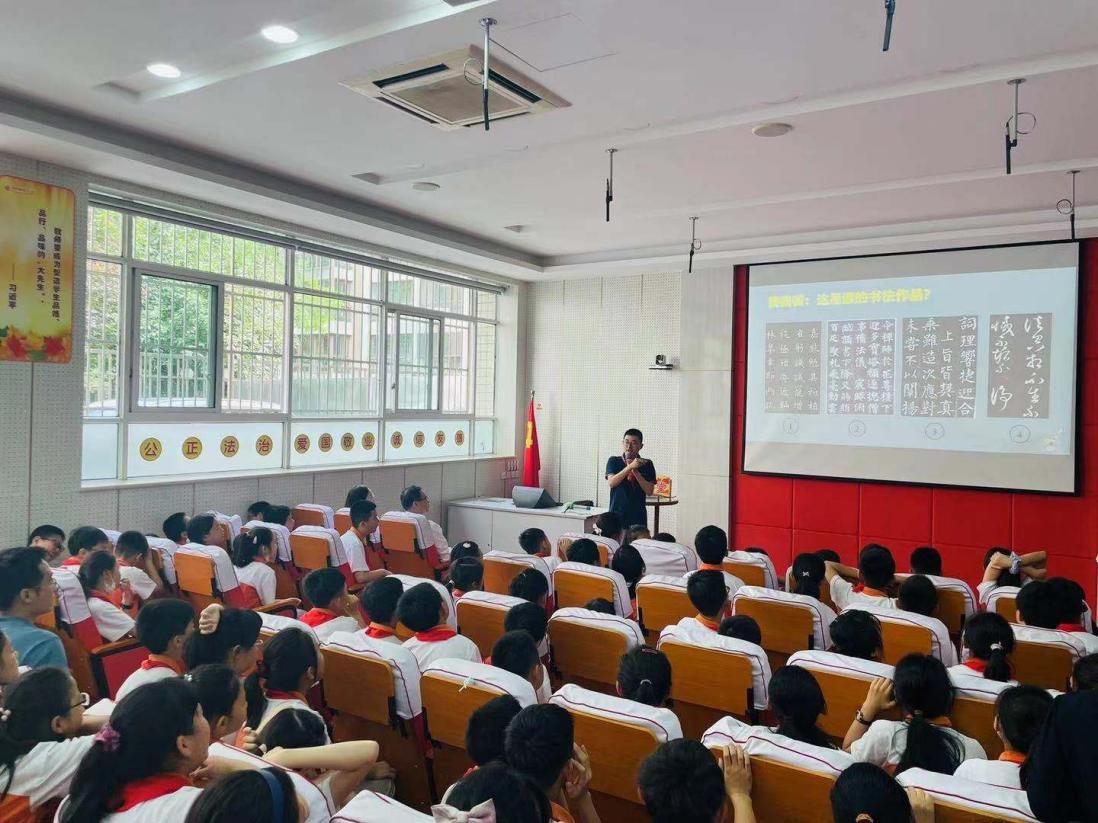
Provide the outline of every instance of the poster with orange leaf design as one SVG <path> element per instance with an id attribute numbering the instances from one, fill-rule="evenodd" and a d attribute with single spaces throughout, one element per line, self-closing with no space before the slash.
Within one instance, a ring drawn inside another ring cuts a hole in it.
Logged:
<path id="1" fill-rule="evenodd" d="M 12 176 L 0 176 L 0 338 L 0 361 L 17 361 L 67 363 L 71 359 L 74 275 L 75 197 L 73 190 Z"/>

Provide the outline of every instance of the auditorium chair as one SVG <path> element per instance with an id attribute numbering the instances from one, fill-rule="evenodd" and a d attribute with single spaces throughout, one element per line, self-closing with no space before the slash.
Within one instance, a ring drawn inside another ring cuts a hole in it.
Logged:
<path id="1" fill-rule="evenodd" d="M 830 645 L 830 626 L 835 618 L 834 612 L 816 598 L 758 586 L 743 586 L 733 596 L 732 605 L 734 614 L 750 616 L 758 623 L 762 634 L 762 645 L 768 654 L 772 671 L 783 665 L 790 654 L 809 649 L 826 650 Z"/>
<path id="2" fill-rule="evenodd" d="M 613 694 L 616 688 L 618 667 L 621 656 L 632 649 L 644 644 L 644 638 L 639 626 L 631 620 L 575 607 L 569 607 L 556 610 L 548 622 L 548 632 L 554 669 L 564 681 L 574 683 L 593 690 Z"/>
<path id="3" fill-rule="evenodd" d="M 331 818 L 332 823 L 433 823 L 434 818 L 406 805 L 391 797 L 368 790 L 363 790 L 354 796 L 350 802 Z"/>
<path id="4" fill-rule="evenodd" d="M 563 534 L 557 541 L 556 550 L 556 555 L 561 562 L 567 561 L 567 550 L 575 540 L 584 538 L 594 541 L 599 551 L 600 564 L 605 567 L 609 567 L 609 562 L 620 546 L 618 541 L 596 534 L 568 532 Z"/>
<path id="5" fill-rule="evenodd" d="M 521 555 L 513 555 L 514 559 L 498 556 L 493 557 L 483 556 L 482 563 L 484 572 L 483 577 L 484 590 L 503 595 L 508 594 L 511 581 L 530 565 L 520 562 Z"/>
<path id="6" fill-rule="evenodd" d="M 741 550 L 733 550 L 728 552 L 722 564 L 726 570 L 738 577 L 749 585 L 758 585 L 770 589 L 779 589 L 779 579 L 772 559 L 767 555 L 760 552 Z M 749 582 L 753 580 L 759 582 Z"/>
<path id="7" fill-rule="evenodd" d="M 638 582 L 636 589 L 637 598 L 638 620 L 649 642 L 654 643 L 666 626 L 676 624 L 681 618 L 694 616 L 698 613 L 687 595 L 687 581 L 680 577 L 656 575 L 647 575 Z"/>
<path id="8" fill-rule="evenodd" d="M 882 661 L 895 666 L 905 655 L 915 653 L 933 656 L 942 662 L 947 668 L 958 664 L 957 650 L 944 623 L 936 618 L 898 609 L 891 609 L 865 604 L 857 604 L 848 607 L 847 611 L 856 609 L 869 612 L 877 618 L 881 626 L 883 646 Z"/>
<path id="9" fill-rule="evenodd" d="M 1019 683 L 1063 691 L 1069 690 L 1071 676 L 1075 661 L 1086 654 L 1086 649 L 1080 641 L 1069 633 L 1016 624 L 1011 624 L 1015 637 L 1015 647 L 1011 656 L 1012 674 Z"/>
<path id="10" fill-rule="evenodd" d="M 834 740 L 842 741 L 856 713 L 863 703 L 872 681 L 878 677 L 892 678 L 894 674 L 893 666 L 886 664 L 852 658 L 826 651 L 808 651 L 796 653 L 789 658 L 786 665 L 799 665 L 811 671 L 824 694 L 826 710 L 819 718 L 818 727 Z M 902 715 L 897 707 L 880 713 L 879 719 L 900 720 Z"/>
<path id="11" fill-rule="evenodd" d="M 438 591 L 447 611 L 446 624 L 456 631 L 458 627 L 455 603 L 449 589 L 444 585 L 433 578 L 426 578 L 400 574 L 391 574 L 402 583 L 405 591 L 421 583 L 429 583 Z M 396 636 L 403 641 L 412 637 L 413 632 L 402 623 L 398 623 L 396 629 Z"/>
<path id="12" fill-rule="evenodd" d="M 985 606 L 985 610 L 997 613 L 1009 622 L 1013 623 L 1017 622 L 1017 614 L 1016 599 L 1020 587 L 1004 586 L 995 589 L 988 595 Z"/>
<path id="13" fill-rule="evenodd" d="M 638 552 L 644 561 L 647 574 L 665 576 L 681 576 L 697 570 L 699 562 L 697 555 L 692 548 L 681 544 L 650 539 L 638 539 L 631 544 Z"/>
<path id="14" fill-rule="evenodd" d="M 935 585 L 938 595 L 938 604 L 933 616 L 942 621 L 951 635 L 959 637 L 962 633 L 965 620 L 978 611 L 976 598 L 970 586 L 960 579 L 930 575 L 924 575 Z M 901 582 L 911 575 L 908 574 L 896 574 L 896 579 Z"/>
<path id="15" fill-rule="evenodd" d="M 988 821 L 1024 821 L 1028 823 L 1037 823 L 1037 819 L 1032 813 L 1025 791 L 987 784 L 957 777 L 914 768 L 897 775 L 897 780 L 904 788 L 918 788 L 928 793 L 934 801 L 934 823 L 984 823 Z"/>
<path id="16" fill-rule="evenodd" d="M 995 707 L 999 694 L 1011 685 L 1010 683 L 987 680 L 980 677 L 962 677 L 952 678 L 955 688 L 955 699 L 949 715 L 953 726 L 956 730 L 977 740 L 983 747 L 989 759 L 996 759 L 1003 750 L 1003 743 L 994 729 Z"/>
<path id="17" fill-rule="evenodd" d="M 591 600 L 597 598 L 606 599 L 614 605 L 615 611 L 619 616 L 630 617 L 632 612 L 632 606 L 629 596 L 628 587 L 623 576 L 619 573 L 610 569 L 572 562 L 563 562 L 553 573 L 553 589 L 555 593 L 557 608 L 574 607 L 583 607 Z"/>
<path id="18" fill-rule="evenodd" d="M 191 603 L 197 613 L 212 603 L 219 603 L 230 607 L 243 608 L 242 593 L 228 554 L 218 547 L 188 544 L 179 548 L 175 556 L 176 567 L 181 595 Z M 297 597 L 279 599 L 254 610 L 272 613 L 294 613 L 294 608 L 301 603 Z"/>
<path id="19" fill-rule="evenodd" d="M 174 555 L 179 546 L 170 539 L 158 537 L 146 537 L 154 558 L 154 562 L 165 584 L 174 595 L 178 590 L 178 580 L 174 562 Z"/>
<path id="20" fill-rule="evenodd" d="M 490 657 L 492 648 L 501 635 L 505 632 L 504 623 L 508 611 L 513 607 L 527 601 L 509 595 L 480 591 L 472 591 L 464 594 L 455 604 L 456 618 L 459 632 L 474 642 L 480 651 L 482 658 Z"/>
<path id="21" fill-rule="evenodd" d="M 346 580 L 349 592 L 354 593 L 362 589 L 363 585 L 356 580 L 339 534 L 334 529 L 312 525 L 303 525 L 297 527 L 290 535 L 289 541 L 293 565 L 298 569 L 302 577 L 311 571 L 331 567 L 339 569 Z"/>
<path id="22" fill-rule="evenodd" d="M 332 508 L 323 504 L 309 503 L 301 503 L 292 508 L 292 516 L 296 527 L 308 525 L 329 529 L 335 528 L 334 515 Z"/>
<path id="23" fill-rule="evenodd" d="M 284 525 L 254 520 L 244 524 L 241 529 L 241 534 L 249 534 L 253 528 L 266 528 L 272 532 L 275 556 L 270 565 L 276 576 L 276 597 L 283 599 L 300 597 L 299 582 L 302 575 L 293 562 L 290 544 L 290 530 Z"/>
<path id="24" fill-rule="evenodd" d="M 766 587 L 766 572 L 764 568 L 758 565 L 738 562 L 727 558 L 721 562 L 724 571 L 740 579 L 744 584 L 749 586 Z"/>
<path id="25" fill-rule="evenodd" d="M 417 577 L 441 579 L 441 571 L 445 568 L 434 546 L 429 540 L 430 531 L 425 516 L 409 513 L 389 513 L 380 518 L 380 532 L 386 568 L 393 572 Z"/>
<path id="26" fill-rule="evenodd" d="M 334 511 L 333 518 L 333 526 L 341 535 L 352 527 L 350 519 L 350 511 L 349 507 L 342 507 Z"/>

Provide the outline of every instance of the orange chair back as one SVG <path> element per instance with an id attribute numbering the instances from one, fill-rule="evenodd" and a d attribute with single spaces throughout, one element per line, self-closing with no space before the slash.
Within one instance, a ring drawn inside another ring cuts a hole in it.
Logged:
<path id="1" fill-rule="evenodd" d="M 483 585 L 485 591 L 500 594 L 509 594 L 509 587 L 512 580 L 528 567 L 524 564 L 511 562 L 496 558 L 486 558 L 482 560 L 484 571 Z"/>
<path id="2" fill-rule="evenodd" d="M 679 718 L 685 737 L 699 740 L 707 729 L 727 714 L 754 722 L 755 718 L 752 669 L 749 659 L 715 649 L 709 649 L 669 640 L 661 644 L 660 648 L 668 658 L 673 672 L 671 696 L 673 700 L 673 710 Z M 720 684 L 720 688 L 714 688 L 714 684 Z"/>
<path id="3" fill-rule="evenodd" d="M 966 610 L 967 598 L 961 592 L 953 590 L 938 589 L 938 604 L 932 615 L 944 623 L 951 635 L 959 636 L 963 630 L 964 623 L 966 618 Z"/>
<path id="4" fill-rule="evenodd" d="M 1016 598 L 1003 596 L 996 599 L 995 606 L 995 612 L 997 613 L 1009 622 L 1013 623 L 1017 621 L 1017 613 Z"/>
<path id="5" fill-rule="evenodd" d="M 891 665 L 895 665 L 905 656 L 912 653 L 930 655 L 933 648 L 933 634 L 930 629 L 922 626 L 895 623 L 881 619 L 880 623 L 882 632 L 883 650 L 882 661 Z"/>
<path id="6" fill-rule="evenodd" d="M 550 620 L 548 630 L 553 663 L 566 682 L 577 682 L 587 687 L 612 693 L 617 681 L 617 672 L 620 658 L 627 651 L 627 641 L 621 634 L 591 625 L 559 620 Z"/>
<path id="7" fill-rule="evenodd" d="M 1069 690 L 1069 682 L 1074 664 L 1074 657 L 1068 649 L 1048 644 L 1016 640 L 1014 651 L 1011 657 L 1014 679 L 1022 684 L 1063 691 Z"/>
<path id="8" fill-rule="evenodd" d="M 174 557 L 179 588 L 182 594 L 190 601 L 197 612 L 214 602 L 221 602 L 221 594 L 217 589 L 213 562 L 210 558 L 178 552 Z"/>
<path id="9" fill-rule="evenodd" d="M 764 757 L 751 757 L 752 782 L 751 793 L 753 807 L 757 820 L 813 820 L 821 818 L 821 810 L 830 810 L 830 794 L 835 779 L 826 774 L 811 771 Z M 719 761 L 721 750 L 716 748 L 709 749 Z"/>
<path id="10" fill-rule="evenodd" d="M 695 616 L 697 612 L 688 597 L 685 590 L 675 590 L 654 586 L 637 586 L 637 594 L 639 618 L 648 641 L 653 643 L 665 626 L 677 624 L 681 618 Z"/>
<path id="11" fill-rule="evenodd" d="M 766 583 L 765 571 L 762 567 L 745 563 L 733 561 L 726 559 L 722 562 L 722 566 L 725 571 L 737 577 L 747 585 L 754 586 L 765 587 Z"/>
<path id="12" fill-rule="evenodd" d="M 495 643 L 504 632 L 504 623 L 507 610 L 475 601 L 459 599 L 455 608 L 459 632 L 474 642 L 480 651 L 482 658 L 488 658 Z"/>
<path id="13" fill-rule="evenodd" d="M 463 750 L 465 746 L 465 734 L 469 719 L 473 712 L 488 701 L 500 696 L 501 690 L 485 688 L 476 684 L 466 685 L 443 678 L 428 671 L 421 679 L 421 693 L 430 736 L 435 742 Z"/>
<path id="14" fill-rule="evenodd" d="M 556 552 L 557 556 L 563 561 L 567 560 L 567 551 L 574 541 L 574 538 L 568 537 L 562 537 L 558 540 Z M 609 553 L 607 547 L 603 544 L 596 541 L 596 545 L 599 553 L 600 565 L 604 567 L 608 567 L 609 561 Z"/>
<path id="15" fill-rule="evenodd" d="M 862 705 L 870 687 L 872 680 L 845 676 L 836 672 L 811 669 L 811 673 L 820 686 L 825 699 L 826 711 L 818 719 L 818 727 L 834 739 L 841 740 L 845 735 L 855 714 Z M 901 720 L 901 713 L 897 707 L 880 713 L 879 719 Z"/>
<path id="16" fill-rule="evenodd" d="M 813 615 L 810 609 L 793 604 L 744 596 L 735 600 L 735 611 L 737 615 L 748 615 L 758 623 L 762 634 L 762 647 L 768 651 L 782 655 L 790 655 L 797 651 L 813 649 L 814 643 L 814 626 Z"/>
<path id="17" fill-rule="evenodd" d="M 609 579 L 583 574 L 566 569 L 557 571 L 554 575 L 555 595 L 557 608 L 572 607 L 583 607 L 591 600 L 597 598 L 608 599 L 612 604 L 615 599 L 614 583 Z"/>
<path id="18" fill-rule="evenodd" d="M 336 511 L 334 514 L 334 527 L 341 535 L 351 528 L 352 528 L 349 512 L 344 512 Z"/>
<path id="19" fill-rule="evenodd" d="M 994 760 L 1003 752 L 1004 748 L 1001 740 L 994 730 L 993 725 L 995 717 L 995 702 L 965 697 L 959 695 L 954 702 L 950 717 L 954 729 L 977 740 L 983 747 L 989 759 Z"/>
<path id="20" fill-rule="evenodd" d="M 386 565 L 391 572 L 432 579 L 436 578 L 436 573 L 424 556 L 424 547 L 420 546 L 416 537 L 416 529 L 414 523 L 384 520 L 379 523 L 386 559 Z"/>
<path id="21" fill-rule="evenodd" d="M 308 508 L 294 507 L 292 514 L 294 521 L 298 526 L 307 525 L 323 527 L 327 527 L 327 523 L 324 516 L 323 512 L 313 509 Z"/>
<path id="22" fill-rule="evenodd" d="M 392 668 L 384 661 L 360 656 L 328 647 L 322 647 L 326 672 L 323 688 L 326 705 L 332 710 L 349 714 L 382 725 L 388 725 L 394 716 L 394 703 L 395 695 Z"/>
<path id="23" fill-rule="evenodd" d="M 309 571 L 328 567 L 330 559 L 329 545 L 326 539 L 318 535 L 310 534 L 290 534 L 290 547 L 294 565 L 300 569 Z"/>
<path id="24" fill-rule="evenodd" d="M 649 731 L 602 716 L 570 710 L 575 722 L 574 740 L 586 748 L 590 757 L 593 777 L 589 788 L 594 791 L 635 805 L 635 816 L 618 818 L 635 820 L 641 818 L 640 800 L 636 786 L 636 776 L 641 762 L 659 746 L 658 741 Z"/>

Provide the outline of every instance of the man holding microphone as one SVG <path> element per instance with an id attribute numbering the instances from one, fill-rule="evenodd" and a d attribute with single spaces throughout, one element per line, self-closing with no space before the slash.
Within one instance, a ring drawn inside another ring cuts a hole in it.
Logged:
<path id="1" fill-rule="evenodd" d="M 623 433 L 623 455 L 609 458 L 606 468 L 606 476 L 610 490 L 610 500 L 609 509 L 620 516 L 625 527 L 636 525 L 647 525 L 646 497 L 653 492 L 656 472 L 652 462 L 640 457 L 639 453 L 643 446 L 643 436 L 640 430 L 632 428 Z"/>

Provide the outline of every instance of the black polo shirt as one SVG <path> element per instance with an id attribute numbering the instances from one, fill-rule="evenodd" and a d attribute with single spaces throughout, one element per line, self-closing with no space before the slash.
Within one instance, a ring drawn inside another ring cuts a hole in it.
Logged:
<path id="1" fill-rule="evenodd" d="M 610 490 L 610 498 L 609 509 L 619 515 L 625 528 L 635 525 L 647 525 L 646 495 L 632 473 L 627 479 Z M 614 456 L 609 459 L 606 466 L 606 478 L 623 471 L 627 464 L 623 456 Z M 647 482 L 654 482 L 656 478 L 656 471 L 651 461 L 647 461 L 639 468 L 639 473 Z"/>

